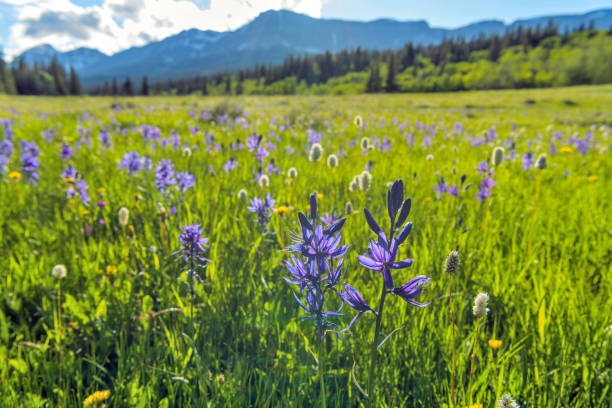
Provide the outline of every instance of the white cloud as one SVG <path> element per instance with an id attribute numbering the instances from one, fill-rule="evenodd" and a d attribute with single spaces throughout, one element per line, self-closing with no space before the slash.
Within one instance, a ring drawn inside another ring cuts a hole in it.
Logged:
<path id="1" fill-rule="evenodd" d="M 237 29 L 264 11 L 272 9 L 286 9 L 320 18 L 323 4 L 327 0 L 210 0 L 209 8 L 204 8 L 189 0 L 106 0 L 99 6 L 78 6 L 67 0 L 1 0 L 17 7 L 18 13 L 17 21 L 12 27 L 6 50 L 8 56 L 15 56 L 26 49 L 45 43 L 50 44 L 59 50 L 65 51 L 79 47 L 91 47 L 110 54 L 129 47 L 142 45 L 153 40 L 158 40 L 190 28 L 221 31 Z"/>

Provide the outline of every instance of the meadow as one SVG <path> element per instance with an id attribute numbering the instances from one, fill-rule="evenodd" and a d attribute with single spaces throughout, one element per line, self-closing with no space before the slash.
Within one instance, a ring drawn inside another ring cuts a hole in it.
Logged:
<path id="1" fill-rule="evenodd" d="M 612 407 L 612 207 L 611 156 L 612 85 L 552 89 L 389 95 L 255 97 L 0 97 L 0 406 L 214 407 L 219 406 L 290 407 L 314 406 L 493 407 L 507 393 L 522 407 Z M 330 255 L 332 269 L 343 256 L 342 276 L 327 274 L 324 310 L 341 314 L 310 317 L 296 299 L 310 309 L 322 305 L 287 280 L 296 280 L 285 263 L 300 258 L 289 246 L 305 244 L 311 222 L 335 226 L 326 237 L 341 230 L 342 254 Z M 403 198 L 411 198 L 410 234 L 391 230 L 404 239 L 396 260 L 413 259 L 390 270 L 395 283 L 385 292 L 382 274 L 364 267 L 361 256 L 377 245 L 365 207 L 384 231 L 389 231 L 388 209 L 387 191 L 395 180 L 402 180 Z M 387 296 L 378 331 L 373 310 L 350 308 L 345 281 L 358 290 L 371 308 L 381 312 L 378 297 Z M 419 275 L 431 280 L 405 298 L 395 289 Z M 374 379 L 369 381 L 371 349 L 379 343 Z M 450 251 L 458 251 L 459 267 L 446 261 Z M 488 293 L 487 301 L 473 308 L 478 293 Z M 360 318 L 345 331 L 358 311 Z"/>

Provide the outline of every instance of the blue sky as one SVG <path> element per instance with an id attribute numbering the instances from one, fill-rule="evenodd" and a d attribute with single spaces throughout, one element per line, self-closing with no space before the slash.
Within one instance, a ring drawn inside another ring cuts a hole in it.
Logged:
<path id="1" fill-rule="evenodd" d="M 26 49 L 46 42 L 63 51 L 82 46 L 96 48 L 107 53 L 113 53 L 123 49 L 161 39 L 189 28 L 209 29 L 221 31 L 236 29 L 266 10 L 285 8 L 315 17 L 336 18 L 366 21 L 381 18 L 392 18 L 400 20 L 426 20 L 434 26 L 451 28 L 486 19 L 496 19 L 509 22 L 522 18 L 556 14 L 582 13 L 601 8 L 612 8 L 612 0 L 530 0 L 359 0 L 0 0 L 0 45 L 9 58 Z"/>

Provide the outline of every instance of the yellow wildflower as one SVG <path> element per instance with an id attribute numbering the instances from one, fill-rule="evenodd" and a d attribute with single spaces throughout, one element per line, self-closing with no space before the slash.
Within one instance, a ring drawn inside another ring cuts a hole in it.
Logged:
<path id="1" fill-rule="evenodd" d="M 598 180 L 598 176 L 597 175 L 594 175 L 590 176 L 586 179 L 589 181 L 596 181 Z"/>
<path id="2" fill-rule="evenodd" d="M 97 404 L 103 402 L 109 398 L 110 396 L 110 390 L 106 390 L 102 391 L 97 391 L 87 397 L 83 402 L 85 406 Z"/>
<path id="3" fill-rule="evenodd" d="M 81 211 L 81 215 L 88 215 L 90 214 L 89 210 L 85 209 L 84 209 L 82 210 Z"/>
<path id="4" fill-rule="evenodd" d="M 97 189 L 97 193 L 102 196 L 103 194 L 104 196 L 105 191 L 106 190 L 102 187 L 100 187 Z"/>
<path id="5" fill-rule="evenodd" d="M 502 340 L 496 339 L 489 339 L 489 346 L 495 351 L 497 351 L 502 345 Z"/>
<path id="6" fill-rule="evenodd" d="M 281 214 L 281 215 L 284 214 L 289 213 L 291 210 L 292 209 L 286 206 L 278 206 L 274 211 L 274 213 Z"/>
<path id="7" fill-rule="evenodd" d="M 117 267 L 113 265 L 108 265 L 106 268 L 106 275 L 110 277 L 115 277 L 115 276 L 117 272 Z"/>
<path id="8" fill-rule="evenodd" d="M 17 171 L 13 171 L 9 173 L 9 178 L 12 179 L 20 179 L 22 176 L 23 175 L 19 172 Z"/>
<path id="9" fill-rule="evenodd" d="M 319 200 L 323 198 L 324 197 L 323 194 L 317 193 L 317 199 L 319 199 Z"/>
<path id="10" fill-rule="evenodd" d="M 476 404 L 472 404 L 466 407 L 467 408 L 483 408 L 483 405 L 480 403 L 474 403 Z"/>
<path id="11" fill-rule="evenodd" d="M 560 151 L 566 153 L 572 153 L 573 151 L 573 149 L 572 148 L 567 146 L 562 146 L 564 147 L 561 147 Z"/>
<path id="12" fill-rule="evenodd" d="M 71 183 L 75 181 L 73 177 L 66 177 L 62 179 L 64 180 L 64 181 L 68 183 Z"/>

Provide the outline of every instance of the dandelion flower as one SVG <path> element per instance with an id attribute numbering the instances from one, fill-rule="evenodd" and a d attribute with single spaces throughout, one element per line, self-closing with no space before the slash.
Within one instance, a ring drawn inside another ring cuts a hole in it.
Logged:
<path id="1" fill-rule="evenodd" d="M 473 309 L 473 313 L 477 318 L 486 317 L 489 311 L 488 305 L 489 297 L 487 293 L 481 292 L 475 297 Z"/>
<path id="2" fill-rule="evenodd" d="M 59 264 L 59 265 L 54 266 L 51 272 L 51 275 L 57 279 L 62 279 L 66 276 L 67 270 L 66 272 L 66 267 L 63 265 Z"/>
<path id="3" fill-rule="evenodd" d="M 23 175 L 19 172 L 17 171 L 13 171 L 9 173 L 9 178 L 12 179 L 20 179 L 22 176 Z"/>
<path id="4" fill-rule="evenodd" d="M 106 401 L 110 396 L 110 390 L 105 390 L 103 391 L 97 391 L 87 397 L 82 403 L 86 406 L 93 405 Z"/>

